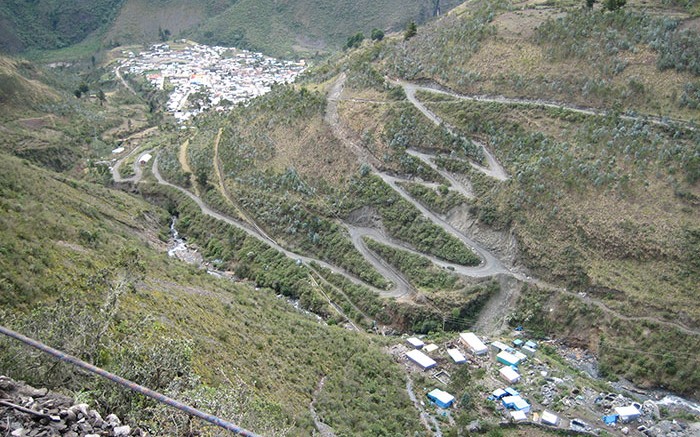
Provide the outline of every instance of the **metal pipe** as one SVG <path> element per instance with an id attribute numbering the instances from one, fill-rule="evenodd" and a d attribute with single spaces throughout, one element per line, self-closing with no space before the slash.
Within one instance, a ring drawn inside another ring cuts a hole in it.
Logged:
<path id="1" fill-rule="evenodd" d="M 41 351 L 51 355 L 58 359 L 91 372 L 153 399 L 227 430 L 246 437 L 258 437 L 257 434 L 242 428 L 232 423 L 219 418 L 213 415 L 203 412 L 169 397 L 133 382 L 60 351 L 2 326 L 0 326 L 0 333 L 20 341 Z"/>

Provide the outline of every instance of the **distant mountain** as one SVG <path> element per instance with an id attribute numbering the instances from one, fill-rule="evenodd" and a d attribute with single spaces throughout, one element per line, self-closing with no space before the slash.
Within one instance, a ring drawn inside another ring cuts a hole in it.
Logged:
<path id="1" fill-rule="evenodd" d="M 411 21 L 422 22 L 459 4 L 460 0 L 392 0 L 383 2 L 335 0 L 276 1 L 272 0 L 162 0 L 158 1 L 140 0 L 73 0 L 69 1 L 47 0 L 26 1 L 9 0 L 0 5 L 0 50 L 11 54 L 31 49 L 56 49 L 72 45 L 91 37 L 108 46 L 135 43 L 148 43 L 171 37 L 188 37 L 201 42 L 235 46 L 260 50 L 275 55 L 289 56 L 311 54 L 340 48 L 349 36 L 363 31 L 368 37 L 373 27 L 385 30 L 399 30 Z"/>
<path id="2" fill-rule="evenodd" d="M 73 0 L 69 1 L 51 0 L 34 0 L 30 1 L 16 0 L 7 0 L 0 3 L 0 50 L 9 53 L 16 53 L 31 49 L 53 49 L 66 47 L 84 40 L 89 34 L 104 28 L 112 22 L 125 0 Z"/>

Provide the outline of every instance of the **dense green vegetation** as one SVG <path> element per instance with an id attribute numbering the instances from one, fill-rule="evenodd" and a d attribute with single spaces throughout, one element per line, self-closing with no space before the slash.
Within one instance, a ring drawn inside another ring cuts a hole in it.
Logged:
<path id="1" fill-rule="evenodd" d="M 93 32 L 105 28 L 114 18 L 125 0 L 73 0 L 68 2 L 59 0 L 44 0 L 34 1 L 8 0 L 0 3 L 0 21 L 2 29 L 0 36 L 0 51 L 11 52 L 18 52 L 29 48 L 40 49 L 56 49 L 66 47 L 80 42 Z"/>
<path id="2" fill-rule="evenodd" d="M 259 285 L 275 287 L 255 289 L 249 284 L 215 279 L 202 270 L 169 260 L 157 247 L 163 244 L 152 236 L 160 234 L 167 239 L 168 212 L 123 193 L 87 183 L 64 179 L 7 155 L 0 160 L 2 268 L 0 322 L 145 385 L 190 402 L 264 434 L 309 435 L 313 426 L 308 410 L 311 394 L 323 374 L 327 379 L 317 411 L 332 420 L 337 433 L 357 433 L 356 423 L 363 422 L 369 436 L 383 426 L 391 436 L 398 430 L 416 430 L 420 427 L 406 394 L 400 370 L 370 339 L 323 323 L 296 310 L 275 293 L 311 293 L 311 285 L 286 285 L 308 275 L 308 270 L 239 235 L 236 230 L 208 220 L 175 194 L 144 185 L 145 194 L 179 212 L 178 227 L 195 236 L 199 227 L 228 237 L 226 246 L 235 245 Z M 88 400 L 159 433 L 177 433 L 189 426 L 194 431 L 204 429 L 201 424 L 157 407 L 154 403 L 31 352 L 4 339 L 0 343 L 3 370 L 11 375 L 41 386 L 61 386 Z M 211 242 L 205 248 L 210 257 L 220 256 Z M 372 420 L 381 402 L 383 415 Z M 197 240 L 205 243 L 203 230 Z M 342 409 L 341 417 L 332 416 Z"/>
<path id="3" fill-rule="evenodd" d="M 426 149 L 433 149 L 442 153 L 454 153 L 460 156 L 467 157 L 477 162 L 483 162 L 483 152 L 481 148 L 463 137 L 455 135 L 442 126 L 437 126 L 429 120 L 411 104 L 405 103 L 404 105 L 392 107 L 387 115 L 389 120 L 385 125 L 385 141 L 394 149 L 404 152 L 407 148 Z M 410 159 L 405 155 L 401 155 L 401 159 Z M 427 169 L 422 171 L 429 174 L 431 170 Z M 407 164 L 406 168 L 410 173 L 411 168 Z M 418 176 L 424 177 L 420 172 L 416 172 Z M 434 177 L 428 180 L 435 181 Z"/>
<path id="4" fill-rule="evenodd" d="M 411 20 L 422 22 L 433 16 L 433 1 L 413 0 L 409 2 L 392 1 L 379 3 L 366 1 L 346 2 L 333 2 L 314 0 L 281 4 L 273 1 L 241 0 L 196 30 L 196 35 L 204 38 L 203 42 L 259 49 L 271 54 L 288 56 L 294 52 L 312 54 L 340 48 L 347 43 L 348 38 L 360 32 L 369 35 L 376 28 L 396 31 L 404 27 L 407 22 Z M 460 3 L 455 0 L 441 1 L 444 12 Z"/>
<path id="5" fill-rule="evenodd" d="M 436 189 L 431 188 L 419 183 L 413 183 L 407 182 L 399 184 L 412 196 L 428 208 L 440 214 L 446 214 L 455 207 L 466 203 L 467 199 L 463 196 L 455 191 L 450 190 L 446 185 L 441 185 Z"/>
<path id="6" fill-rule="evenodd" d="M 511 326 L 521 325 L 536 335 L 545 336 L 554 334 L 570 336 L 574 341 L 586 339 L 597 348 L 601 374 L 605 377 L 619 375 L 643 385 L 654 385 L 661 380 L 667 388 L 678 392 L 697 396 L 700 385 L 700 372 L 691 360 L 687 359 L 700 344 L 697 336 L 688 335 L 676 329 L 649 321 L 624 320 L 602 311 L 597 307 L 572 296 L 558 294 L 527 285 L 523 291 L 516 310 L 511 316 Z M 677 345 L 671 349 L 667 348 L 669 344 Z"/>
<path id="7" fill-rule="evenodd" d="M 430 260 L 422 256 L 388 246 L 366 237 L 364 240 L 368 247 L 397 268 L 409 278 L 412 282 L 422 289 L 431 292 L 438 292 L 442 290 L 453 290 L 459 286 L 458 281 L 458 277 L 454 274 L 436 267 Z"/>
<path id="8" fill-rule="evenodd" d="M 173 38 L 189 37 L 203 43 L 259 50 L 275 56 L 295 57 L 325 54 L 342 47 L 347 38 L 361 32 L 380 41 L 384 31 L 396 31 L 402 29 L 409 21 L 424 22 L 435 15 L 434 2 L 427 0 L 397 1 L 378 3 L 369 1 L 335 2 L 308 0 L 286 3 L 264 0 L 217 1 L 165 0 L 156 3 L 144 0 L 112 0 L 59 2 L 55 0 L 22 1 L 10 0 L 0 5 L 0 51 L 14 52 L 84 46 L 80 49 L 87 56 L 97 53 L 100 49 L 135 43 L 152 43 Z M 441 0 L 440 11 L 445 12 L 459 4 L 459 0 Z"/>
<path id="9" fill-rule="evenodd" d="M 593 63 L 607 75 L 621 74 L 629 62 L 625 60 L 625 54 L 635 49 L 641 44 L 645 44 L 659 53 L 656 64 L 660 70 L 673 69 L 680 71 L 687 71 L 695 75 L 700 75 L 700 33 L 689 29 L 679 30 L 679 21 L 668 17 L 656 17 L 646 14 L 624 10 L 606 14 L 582 9 L 572 11 L 559 19 L 547 21 L 537 29 L 536 41 L 546 46 L 550 59 L 574 57 Z"/>

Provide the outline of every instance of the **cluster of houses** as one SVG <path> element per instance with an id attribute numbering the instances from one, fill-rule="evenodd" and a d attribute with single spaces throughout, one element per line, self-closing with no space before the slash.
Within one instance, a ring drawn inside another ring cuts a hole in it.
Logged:
<path id="1" fill-rule="evenodd" d="M 522 422 L 530 420 L 533 422 L 555 427 L 559 426 L 561 421 L 560 417 L 552 411 L 533 412 L 531 404 L 512 385 L 520 383 L 522 378 L 519 369 L 522 364 L 536 355 L 539 345 L 534 341 L 517 338 L 509 345 L 499 341 L 493 341 L 487 346 L 474 332 L 459 333 L 459 345 L 470 354 L 476 357 L 485 357 L 489 352 L 489 347 L 495 357 L 495 363 L 498 367 L 498 375 L 505 385 L 495 390 L 488 396 L 489 400 L 500 403 L 512 422 Z M 439 348 L 433 344 L 426 344 L 418 338 L 413 337 L 406 339 L 411 348 L 405 355 L 410 361 L 423 370 L 431 369 L 437 366 L 437 362 L 428 355 Z M 605 423 L 629 422 L 639 418 L 641 413 L 635 405 L 616 407 L 615 413 L 604 418 Z M 453 405 L 455 398 L 451 394 L 436 388 L 426 395 L 437 406 L 441 408 L 448 408 Z M 462 364 L 467 362 L 465 355 L 457 348 L 447 348 L 447 355 L 456 364 Z"/>
<path id="2" fill-rule="evenodd" d="M 172 89 L 166 108 L 180 121 L 186 120 L 197 114 L 210 109 L 222 111 L 236 104 L 268 92 L 274 83 L 290 83 L 305 69 L 304 60 L 297 62 L 279 60 L 259 53 L 217 46 L 210 46 L 184 41 L 184 48 L 172 50 L 169 44 L 156 44 L 148 50 L 137 54 L 126 52 L 127 57 L 119 68 L 131 74 L 145 75 L 148 81 L 158 89 Z"/>

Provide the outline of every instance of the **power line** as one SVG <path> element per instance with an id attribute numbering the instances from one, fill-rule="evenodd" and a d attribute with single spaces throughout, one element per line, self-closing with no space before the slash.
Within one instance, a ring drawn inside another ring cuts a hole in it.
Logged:
<path id="1" fill-rule="evenodd" d="M 15 339 L 76 367 L 79 367 L 104 378 L 108 379 L 129 389 L 151 398 L 157 401 L 196 417 L 227 430 L 246 437 L 258 437 L 258 435 L 213 415 L 203 412 L 169 397 L 102 369 L 44 344 L 0 325 L 0 333 Z"/>

